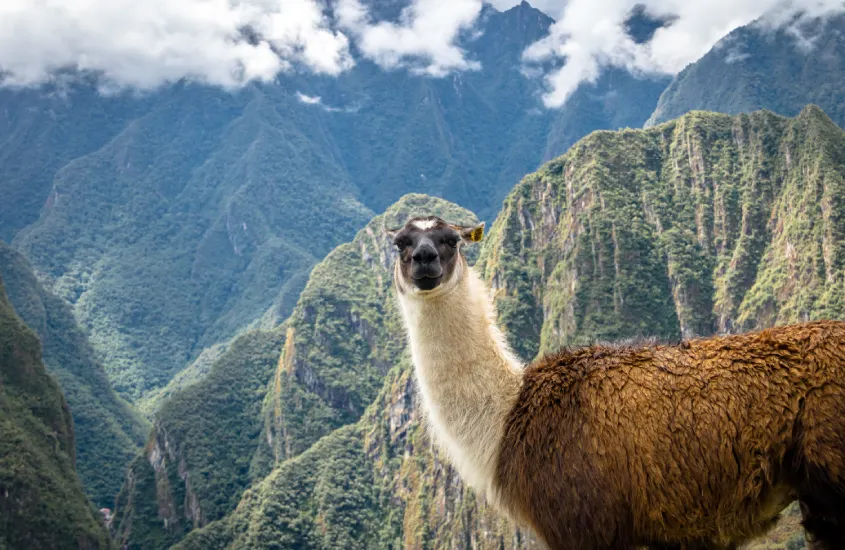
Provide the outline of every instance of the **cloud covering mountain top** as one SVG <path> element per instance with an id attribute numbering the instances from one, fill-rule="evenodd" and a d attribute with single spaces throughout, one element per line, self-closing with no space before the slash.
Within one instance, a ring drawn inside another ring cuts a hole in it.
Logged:
<path id="1" fill-rule="evenodd" d="M 33 86 L 50 80 L 58 69 L 72 68 L 97 74 L 108 87 L 152 88 L 185 78 L 222 87 L 236 87 L 253 80 L 273 80 L 279 73 L 299 68 L 334 76 L 354 66 L 353 50 L 389 70 L 403 68 L 435 77 L 480 67 L 461 47 L 461 40 L 470 35 L 482 10 L 482 0 L 410 0 L 398 20 L 380 20 L 362 0 L 100 0 L 6 0 L 0 4 L 0 66 L 4 86 Z M 565 1 L 541 0 L 535 6 L 558 20 L 547 37 L 525 50 L 526 64 L 556 59 L 558 67 L 545 75 L 547 106 L 560 106 L 581 82 L 595 80 L 604 65 L 617 65 L 635 72 L 674 73 L 701 56 L 729 31 L 772 11 L 781 15 L 766 20 L 779 25 L 786 20 L 782 15 L 804 10 L 818 16 L 845 10 L 842 0 L 797 0 L 786 5 L 780 0 L 710 0 L 702 3 L 685 0 L 573 0 Z M 672 21 L 640 44 L 626 32 L 625 21 L 638 3 L 649 16 Z M 495 7 L 502 10 L 515 6 L 518 0 L 492 0 Z"/>

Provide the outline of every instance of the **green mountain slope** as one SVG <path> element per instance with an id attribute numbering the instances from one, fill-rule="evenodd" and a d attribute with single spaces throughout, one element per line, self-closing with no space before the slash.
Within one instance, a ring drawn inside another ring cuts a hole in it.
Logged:
<path id="1" fill-rule="evenodd" d="M 3 283 L 0 277 L 0 547 L 10 549 L 104 549 L 112 547 L 107 532 L 99 515 L 87 499 L 74 469 L 74 438 L 72 417 L 58 384 L 50 377 L 41 361 L 41 350 L 37 336 L 16 315 L 6 296 Z"/>
<path id="2" fill-rule="evenodd" d="M 674 339 L 723 331 L 737 331 L 820 317 L 843 317 L 841 257 L 845 222 L 840 214 L 845 168 L 845 134 L 818 107 L 809 106 L 791 120 L 764 111 L 734 117 L 698 111 L 646 131 L 598 132 L 581 141 L 567 153 L 526 178 L 512 191 L 489 237 L 480 265 L 497 290 L 500 313 L 514 346 L 527 358 L 563 345 L 582 344 L 594 339 L 615 339 L 643 335 Z"/>
<path id="3" fill-rule="evenodd" d="M 235 507 L 242 493 L 256 478 L 256 472 L 251 466 L 263 425 L 261 411 L 262 402 L 284 342 L 284 329 L 271 331 L 250 331 L 235 339 L 202 379 L 177 391 L 162 403 L 145 449 L 130 465 L 116 505 L 114 527 L 119 539 L 130 548 L 145 549 L 166 548 L 192 529 L 223 516 Z"/>
<path id="4" fill-rule="evenodd" d="M 207 346 L 226 340 L 275 305 L 281 318 L 288 314 L 314 262 L 372 215 L 355 198 L 355 189 L 326 151 L 319 116 L 299 109 L 297 100 L 279 91 L 251 88 L 233 96 L 213 89 L 190 88 L 170 91 L 148 114 L 136 120 L 106 146 L 65 166 L 55 178 L 52 201 L 38 222 L 18 235 L 14 244 L 23 249 L 56 292 L 71 301 L 119 392 L 136 399 L 163 385 Z"/>
<path id="5" fill-rule="evenodd" d="M 438 212 L 458 222 L 476 221 L 471 213 L 445 201 L 420 195 L 408 195 L 362 229 L 352 242 L 337 247 L 314 270 L 291 317 L 284 324 L 270 331 L 252 331 L 235 340 L 201 379 L 172 392 L 158 411 L 150 440 L 143 454 L 132 463 L 117 505 L 115 524 L 121 540 L 133 548 L 162 548 L 180 539 L 187 531 L 220 518 L 234 509 L 242 493 L 252 482 L 267 475 L 276 463 L 304 452 L 321 437 L 342 426 L 356 422 L 380 392 L 385 375 L 405 348 L 390 287 L 391 246 L 382 237 L 383 225 L 399 224 L 413 212 Z"/>
<path id="6" fill-rule="evenodd" d="M 97 90 L 94 83 L 83 77 L 77 87 L 59 78 L 54 82 L 43 86 L 34 94 L 5 87 L 0 90 L 0 162 L 0 178 L 4 199 L 0 206 L 0 240 L 8 242 L 23 228 L 38 220 L 39 214 L 50 198 L 50 192 L 56 171 L 73 160 L 101 148 L 131 121 L 149 109 L 148 99 L 131 93 L 119 94 L 103 97 Z"/>
<path id="7" fill-rule="evenodd" d="M 724 38 L 703 57 L 680 72 L 660 97 L 659 103 L 645 125 L 649 126 L 671 120 L 691 110 L 705 110 L 735 114 L 765 109 L 787 116 L 795 116 L 809 103 L 818 104 L 839 126 L 845 126 L 845 41 L 845 15 L 820 19 L 790 19 L 776 29 L 762 20 L 734 30 Z"/>
<path id="8" fill-rule="evenodd" d="M 69 305 L 42 287 L 24 256 L 0 242 L 0 273 L 4 280 L 8 297 L 17 314 L 39 337 L 43 350 L 43 361 L 52 376 L 56 378 L 67 400 L 73 417 L 75 437 L 76 469 L 88 495 L 98 506 L 111 508 L 122 483 L 126 467 L 142 445 L 149 427 L 146 421 L 115 393 L 84 334 L 77 325 Z"/>
<path id="9" fill-rule="evenodd" d="M 464 487 L 457 475 L 433 449 L 425 433 L 407 358 L 388 375 L 381 393 L 358 423 L 341 428 L 322 439 L 303 454 L 282 463 L 264 480 L 246 492 L 237 509 L 224 519 L 192 533 L 174 548 L 185 550 L 203 549 L 326 548 L 416 549 L 455 548 L 486 550 L 539 548 L 530 534 L 515 528 L 478 500 L 472 492 Z"/>

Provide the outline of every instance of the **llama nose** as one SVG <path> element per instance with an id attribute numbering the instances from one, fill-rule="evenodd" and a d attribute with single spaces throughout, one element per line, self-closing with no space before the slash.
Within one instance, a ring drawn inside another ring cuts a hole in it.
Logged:
<path id="1" fill-rule="evenodd" d="M 433 246 L 427 244 L 423 244 L 418 247 L 414 252 L 412 256 L 413 260 L 421 264 L 427 264 L 432 262 L 437 259 L 438 256 L 436 251 Z"/>

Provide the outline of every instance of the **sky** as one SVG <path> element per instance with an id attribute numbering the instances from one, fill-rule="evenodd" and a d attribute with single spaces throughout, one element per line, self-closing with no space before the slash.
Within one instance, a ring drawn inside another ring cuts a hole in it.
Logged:
<path id="1" fill-rule="evenodd" d="M 0 72 L 4 86 L 35 86 L 51 80 L 59 69 L 70 67 L 98 73 L 105 88 L 152 89 L 184 78 L 232 89 L 254 80 L 267 81 L 297 66 L 324 75 L 339 75 L 356 64 L 350 52 L 351 45 L 387 70 L 408 70 L 434 78 L 480 68 L 455 41 L 474 26 L 482 9 L 482 0 L 411 0 L 400 21 L 376 21 L 368 7 L 374 0 L 0 0 Z M 673 17 L 673 24 L 657 31 L 650 42 L 636 45 L 623 31 L 623 22 L 636 2 L 629 0 L 536 0 L 531 4 L 557 20 L 549 35 L 524 51 L 525 66 L 551 59 L 563 61 L 555 71 L 541 75 L 546 88 L 545 103 L 550 108 L 561 106 L 579 84 L 594 80 L 607 65 L 622 66 L 634 72 L 673 74 L 703 55 L 726 33 L 767 13 L 789 13 L 799 9 L 818 16 L 845 11 L 843 0 L 792 0 L 788 5 L 782 0 L 643 0 L 649 14 Z M 517 4 L 519 0 L 491 0 L 502 11 Z M 784 19 L 772 17 L 765 20 L 774 26 Z M 244 39 L 243 29 L 251 29 L 251 40 Z"/>

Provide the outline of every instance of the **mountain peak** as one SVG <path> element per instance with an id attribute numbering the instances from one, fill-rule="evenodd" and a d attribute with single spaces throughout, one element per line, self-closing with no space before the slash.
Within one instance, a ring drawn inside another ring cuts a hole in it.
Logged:
<path id="1" fill-rule="evenodd" d="M 734 30 L 721 40 L 703 57 L 680 72 L 662 95 L 647 125 L 651 125 L 673 119 L 694 108 L 732 114 L 766 109 L 784 116 L 796 116 L 809 103 L 816 103 L 836 124 L 845 125 L 845 111 L 840 83 L 845 76 L 845 49 L 840 38 L 845 28 L 845 17 L 840 16 L 819 20 L 807 19 L 802 27 L 773 27 L 771 20 L 789 22 L 786 18 L 779 19 L 767 13 L 762 19 Z"/>
<path id="2" fill-rule="evenodd" d="M 522 0 L 519 4 L 512 7 L 501 13 L 523 17 L 527 15 L 532 16 L 539 15 L 550 20 L 553 20 L 546 13 L 532 6 L 529 2 Z"/>

